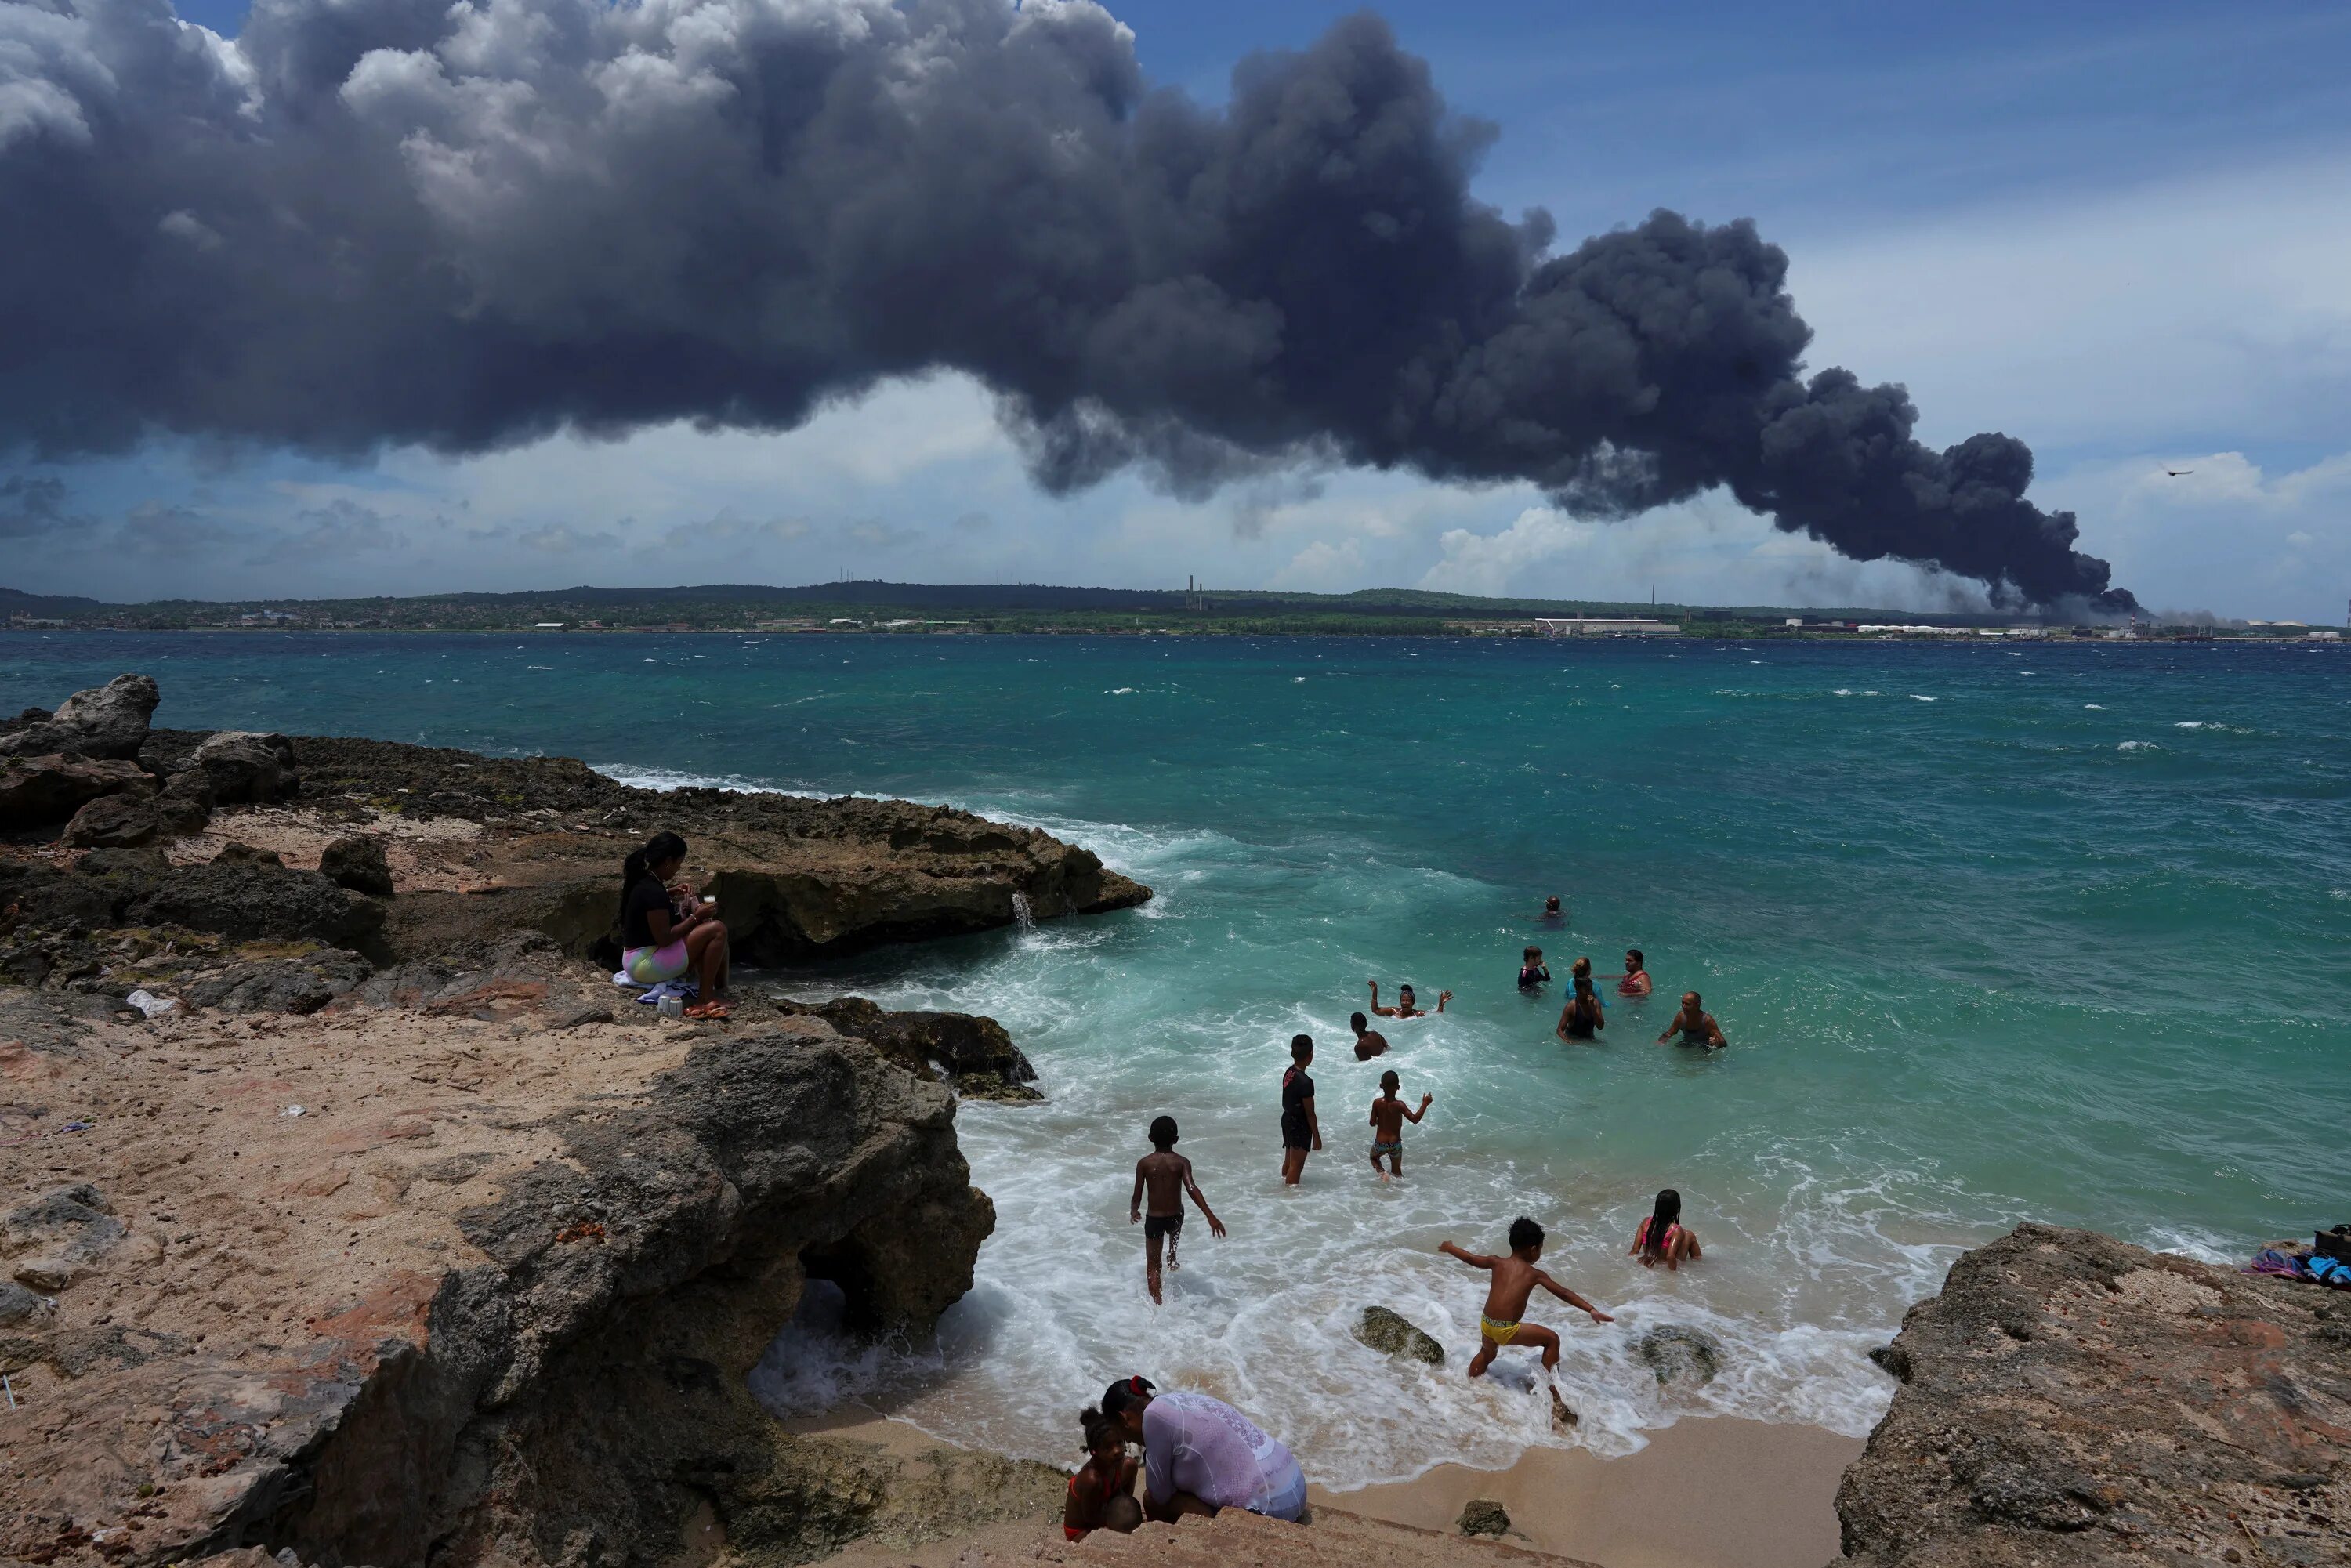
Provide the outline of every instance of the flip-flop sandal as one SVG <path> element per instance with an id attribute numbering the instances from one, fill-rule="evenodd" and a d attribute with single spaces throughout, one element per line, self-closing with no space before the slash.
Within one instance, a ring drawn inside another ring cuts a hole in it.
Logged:
<path id="1" fill-rule="evenodd" d="M 716 1001 L 693 1004 L 684 1010 L 684 1018 L 701 1020 L 714 1020 L 724 1019 L 731 1016 L 731 1009 L 726 1003 Z"/>

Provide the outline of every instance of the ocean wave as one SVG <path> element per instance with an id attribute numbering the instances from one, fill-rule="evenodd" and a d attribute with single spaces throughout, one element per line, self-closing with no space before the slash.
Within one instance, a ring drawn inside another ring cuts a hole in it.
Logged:
<path id="1" fill-rule="evenodd" d="M 1938 702 L 1938 698 L 1911 693 L 1911 700 L 1929 703 Z"/>
<path id="2" fill-rule="evenodd" d="M 2118 744 L 2117 750 L 2124 752 L 2161 749 L 2155 742 L 2142 740 L 2126 740 Z"/>

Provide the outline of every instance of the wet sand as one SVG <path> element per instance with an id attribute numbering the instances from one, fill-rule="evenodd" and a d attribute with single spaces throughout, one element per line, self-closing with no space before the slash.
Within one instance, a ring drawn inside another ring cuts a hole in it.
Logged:
<path id="1" fill-rule="evenodd" d="M 1844 1469 L 1861 1453 L 1863 1442 L 1815 1427 L 1700 1417 L 1652 1433 L 1648 1447 L 1627 1458 L 1601 1458 L 1584 1450 L 1533 1449 L 1503 1472 L 1445 1465 L 1412 1480 L 1339 1492 L 1310 1487 L 1311 1502 L 1381 1520 L 1450 1534 L 1466 1501 L 1480 1498 L 1500 1501 L 1511 1517 L 1510 1543 L 1613 1568 L 1822 1568 L 1841 1554 L 1834 1497 Z M 862 1542 L 826 1562 L 829 1568 L 948 1568 L 966 1549 L 977 1546 L 1001 1552 L 1059 1533 L 1057 1517 L 906 1548 Z M 883 1445 L 892 1453 L 913 1456 L 939 1444 L 902 1421 L 842 1410 L 789 1427 Z"/>

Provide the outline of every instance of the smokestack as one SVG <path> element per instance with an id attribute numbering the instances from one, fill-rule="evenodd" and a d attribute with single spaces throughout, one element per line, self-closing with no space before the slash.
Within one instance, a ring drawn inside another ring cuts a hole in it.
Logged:
<path id="1" fill-rule="evenodd" d="M 24 302 L 0 343 L 0 447 L 52 457 L 123 449 L 160 432 L 359 455 L 395 443 L 475 452 L 572 428 L 604 434 L 669 420 L 778 431 L 890 377 L 955 369 L 990 386 L 1039 482 L 1063 492 L 1135 466 L 1180 497 L 1301 462 L 1408 469 L 1439 481 L 1531 481 L 1578 516 L 1621 518 L 1714 488 L 1857 559 L 1900 558 L 1980 580 L 2005 598 L 2128 607 L 2103 562 L 2076 551 L 2074 518 L 2029 504 L 2030 451 L 1999 434 L 1928 449 L 1904 390 L 1802 363 L 1811 335 L 1785 289 L 1787 258 L 1744 221 L 1709 226 L 1665 211 L 1556 256 L 1545 213 L 1508 219 L 1470 194 L 1492 128 L 1456 114 L 1376 17 L 1344 19 L 1309 49 L 1246 59 L 1221 110 L 1145 86 L 1126 28 L 1092 1 L 657 0 L 611 7 L 579 0 L 257 0 L 235 41 L 177 23 L 165 0 L 47 0 L 1 18 L 0 222 L 0 292 Z"/>

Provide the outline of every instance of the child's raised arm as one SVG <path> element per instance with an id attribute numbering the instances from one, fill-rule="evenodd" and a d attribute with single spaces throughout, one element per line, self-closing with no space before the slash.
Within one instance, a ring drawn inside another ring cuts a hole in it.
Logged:
<path id="1" fill-rule="evenodd" d="M 1207 1218 L 1210 1226 L 1212 1236 L 1220 1239 L 1227 1235 L 1227 1230 L 1207 1202 L 1195 1179 L 1191 1163 L 1186 1158 L 1183 1163 L 1183 1183 L 1185 1190 Z"/>
<path id="2" fill-rule="evenodd" d="M 1614 1321 L 1611 1315 L 1601 1312 L 1575 1292 L 1558 1283 L 1544 1271 L 1537 1270 L 1534 1278 L 1541 1286 L 1566 1302 L 1586 1312 L 1595 1323 L 1604 1323 Z"/>
<path id="3" fill-rule="evenodd" d="M 1493 1257 L 1471 1253 L 1447 1240 L 1440 1243 L 1438 1250 L 1474 1268 L 1491 1270 L 1499 1260 Z"/>
<path id="4" fill-rule="evenodd" d="M 1420 1106 L 1417 1110 L 1407 1107 L 1403 1110 L 1403 1114 L 1415 1124 L 1418 1124 L 1428 1107 L 1433 1102 L 1433 1094 L 1425 1092 Z"/>

